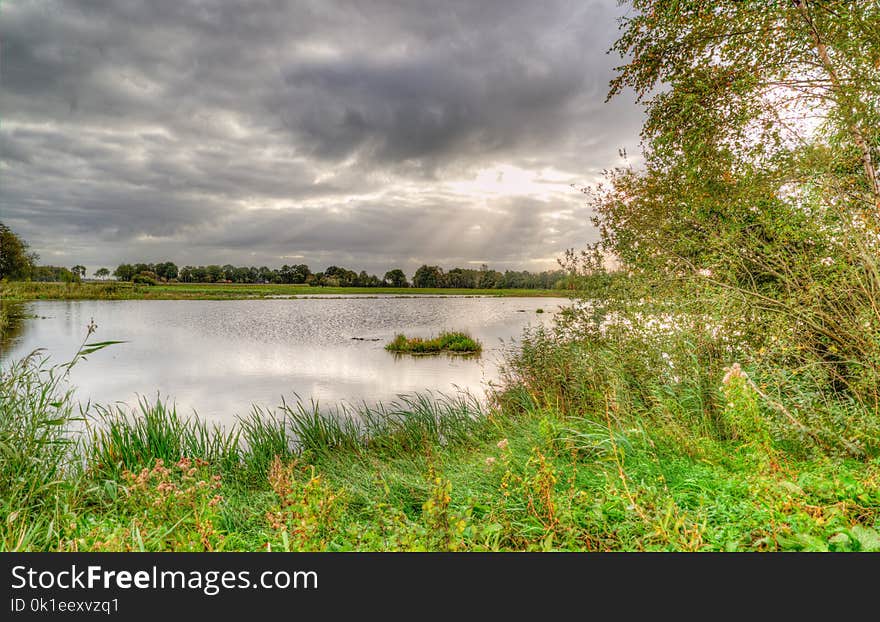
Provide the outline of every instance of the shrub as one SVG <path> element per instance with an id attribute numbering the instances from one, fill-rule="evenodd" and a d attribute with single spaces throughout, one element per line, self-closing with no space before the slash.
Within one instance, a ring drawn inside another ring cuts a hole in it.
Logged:
<path id="1" fill-rule="evenodd" d="M 132 282 L 136 284 L 140 284 L 144 285 L 153 286 L 158 284 L 158 277 L 155 276 L 154 273 L 141 272 L 133 277 Z"/>

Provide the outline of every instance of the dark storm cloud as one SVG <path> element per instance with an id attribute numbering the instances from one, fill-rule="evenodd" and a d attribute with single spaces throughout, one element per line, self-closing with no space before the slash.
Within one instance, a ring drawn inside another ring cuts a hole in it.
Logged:
<path id="1" fill-rule="evenodd" d="M 625 98 L 603 105 L 615 57 L 604 54 L 616 35 L 616 2 L 336 2 L 232 2 L 37 0 L 5 3 L 0 28 L 0 108 L 4 123 L 0 135 L 0 218 L 30 242 L 46 263 L 112 265 L 121 261 L 171 259 L 183 263 L 227 262 L 280 265 L 295 256 L 319 269 L 332 262 L 380 272 L 394 263 L 410 271 L 420 263 L 463 264 L 477 260 L 512 268 L 545 268 L 569 246 L 581 247 L 594 236 L 583 201 L 567 184 L 591 182 L 600 170 L 615 164 L 618 147 L 634 147 L 642 116 Z"/>
<path id="2" fill-rule="evenodd" d="M 383 161 L 485 157 L 505 152 L 524 145 L 534 147 L 536 143 L 555 139 L 563 129 L 559 123 L 559 115 L 567 115 L 566 106 L 579 94 L 580 76 L 561 71 L 546 71 L 524 80 L 517 77 L 529 75 L 526 63 L 515 61 L 483 73 L 473 67 L 462 67 L 463 58 L 434 56 L 386 63 L 344 62 L 326 62 L 298 67 L 287 75 L 285 82 L 291 89 L 280 92 L 281 103 L 276 104 L 292 133 L 314 147 L 317 156 L 333 159 L 358 154 Z"/>

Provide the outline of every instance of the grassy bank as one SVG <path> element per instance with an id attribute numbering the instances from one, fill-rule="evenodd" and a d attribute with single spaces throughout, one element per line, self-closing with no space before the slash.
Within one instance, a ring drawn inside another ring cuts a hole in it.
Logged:
<path id="1" fill-rule="evenodd" d="M 501 289 L 411 288 L 312 287 L 307 285 L 260 284 L 162 284 L 151 286 L 116 281 L 103 283 L 58 283 L 24 282 L 0 283 L 0 299 L 21 300 L 59 299 L 64 300 L 89 300 L 96 299 L 117 300 L 160 299 L 226 300 L 283 297 L 392 295 L 411 296 L 486 296 L 509 297 L 566 297 L 568 292 L 563 290 Z"/>
<path id="2" fill-rule="evenodd" d="M 385 346 L 386 350 L 396 353 L 417 354 L 436 354 L 440 353 L 477 354 L 482 351 L 482 344 L 466 333 L 458 332 L 442 332 L 436 337 L 424 339 L 417 337 L 409 338 L 402 334 L 396 335 L 394 339 Z"/>
<path id="3" fill-rule="evenodd" d="M 521 355 L 511 362 L 507 387 L 486 407 L 470 399 L 415 395 L 373 410 L 323 412 L 304 404 L 286 404 L 272 412 L 256 410 L 224 431 L 181 417 L 166 404 L 143 402 L 131 413 L 115 409 L 90 409 L 84 433 L 79 410 L 60 382 L 65 370 L 31 358 L 5 370 L 0 385 L 0 547 L 7 550 L 880 550 L 880 461 L 873 452 L 854 457 L 819 449 L 809 436 L 763 429 L 751 418 L 771 416 L 737 378 L 723 385 L 718 377 L 702 398 L 694 377 L 676 385 L 660 378 L 638 385 L 654 399 L 643 401 L 616 376 L 621 353 L 608 344 L 562 343 L 540 333 L 527 339 Z"/>

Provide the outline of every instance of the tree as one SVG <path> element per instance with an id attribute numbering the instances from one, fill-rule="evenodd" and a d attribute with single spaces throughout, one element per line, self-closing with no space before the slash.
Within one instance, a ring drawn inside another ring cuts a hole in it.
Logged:
<path id="1" fill-rule="evenodd" d="M 477 287 L 481 288 L 497 288 L 502 286 L 503 276 L 499 271 L 486 269 L 479 272 Z"/>
<path id="2" fill-rule="evenodd" d="M 459 268 L 453 268 L 446 273 L 446 286 L 453 288 L 474 288 L 476 285 L 476 271 Z"/>
<path id="3" fill-rule="evenodd" d="M 154 272 L 160 277 L 166 280 L 170 280 L 178 278 L 179 272 L 177 265 L 174 263 L 170 261 L 156 264 Z"/>
<path id="4" fill-rule="evenodd" d="M 384 283 L 391 287 L 402 288 L 410 287 L 405 274 L 401 269 L 395 268 L 385 273 L 384 278 Z"/>
<path id="5" fill-rule="evenodd" d="M 880 178 L 877 171 L 877 153 L 880 140 L 880 86 L 876 77 L 880 61 L 880 6 L 875 2 L 800 0 L 770 3 L 748 2 L 696 2 L 685 5 L 651 0 L 630 0 L 635 10 L 623 20 L 623 34 L 613 47 L 630 62 L 618 68 L 619 75 L 611 82 L 610 98 L 630 86 L 640 98 L 648 98 L 648 120 L 642 132 L 648 141 L 648 156 L 659 163 L 701 156 L 705 165 L 712 167 L 711 158 L 721 154 L 727 162 L 760 164 L 793 151 L 791 141 L 813 140 L 802 118 L 806 115 L 822 120 L 822 142 L 834 148 L 836 163 L 850 172 L 846 179 L 855 186 L 862 207 L 880 211 Z M 655 95 L 655 87 L 662 84 L 666 86 Z M 860 168 L 858 179 L 851 174 Z"/>
<path id="6" fill-rule="evenodd" d="M 303 264 L 289 266 L 284 264 L 278 272 L 281 282 L 292 284 L 302 284 L 307 282 L 312 273 L 307 265 Z"/>
<path id="7" fill-rule="evenodd" d="M 630 87 L 646 105 L 647 119 L 642 131 L 644 164 L 638 169 L 623 167 L 610 173 L 604 186 L 589 190 L 602 240 L 588 260 L 613 254 L 642 289 L 634 298 L 666 304 L 664 313 L 674 313 L 668 302 L 678 304 L 676 317 L 705 317 L 707 300 L 720 309 L 711 323 L 715 334 L 730 337 L 723 351 L 779 349 L 784 339 L 803 367 L 820 368 L 834 379 L 834 390 L 844 387 L 875 404 L 880 390 L 880 341 L 864 337 L 880 333 L 878 306 L 880 232 L 880 79 L 880 3 L 798 0 L 771 2 L 672 2 L 632 0 L 614 49 L 625 59 L 610 87 L 609 98 Z"/>
<path id="8" fill-rule="evenodd" d="M 294 283 L 303 284 L 307 282 L 308 278 L 311 274 L 311 272 L 308 265 L 304 264 L 299 264 L 295 266 L 293 271 L 294 275 Z"/>
<path id="9" fill-rule="evenodd" d="M 94 276 L 101 279 L 101 280 L 105 280 L 110 274 L 109 268 L 102 267 L 94 272 Z"/>
<path id="10" fill-rule="evenodd" d="M 435 288 L 444 286 L 444 275 L 442 269 L 437 266 L 431 266 L 423 265 L 417 269 L 413 279 L 413 286 L 419 288 Z"/>
<path id="11" fill-rule="evenodd" d="M 206 274 L 206 278 L 208 282 L 218 282 L 224 280 L 224 273 L 223 269 L 218 265 L 208 265 L 205 269 Z"/>
<path id="12" fill-rule="evenodd" d="M 263 266 L 258 269 L 258 278 L 260 282 L 267 283 L 271 283 L 275 282 L 280 278 L 277 270 L 270 269 L 267 266 Z"/>
<path id="13" fill-rule="evenodd" d="M 246 283 L 250 281 L 251 275 L 250 268 L 244 267 L 236 267 L 233 271 L 233 276 L 232 281 L 238 283 Z"/>
<path id="14" fill-rule="evenodd" d="M 335 266 L 329 266 L 324 272 L 324 281 L 327 286 L 351 287 L 356 285 L 358 280 L 358 274 L 343 267 Z"/>
<path id="15" fill-rule="evenodd" d="M 76 281 L 78 277 L 66 267 L 50 266 L 34 266 L 32 270 L 29 278 L 34 281 L 41 282 L 63 282 L 67 283 Z"/>
<path id="16" fill-rule="evenodd" d="M 5 225 L 0 222 L 0 280 L 20 280 L 28 278 L 38 257 L 35 253 L 29 252 L 29 246 Z"/>
<path id="17" fill-rule="evenodd" d="M 876 168 L 880 131 L 880 85 L 876 79 L 880 53 L 880 7 L 875 3 L 848 3 L 799 0 L 771 3 L 693 3 L 682 7 L 670 3 L 633 0 L 634 11 L 623 21 L 623 34 L 613 47 L 630 61 L 618 69 L 609 97 L 631 86 L 647 102 L 648 116 L 643 132 L 647 164 L 644 173 L 619 170 L 613 181 L 615 198 L 599 213 L 608 248 L 628 261 L 646 262 L 669 269 L 709 269 L 729 256 L 742 254 L 736 248 L 754 249 L 760 244 L 779 242 L 780 217 L 798 219 L 803 212 L 799 205 L 818 199 L 843 226 L 854 217 L 877 221 L 880 199 Z M 817 132 L 801 120 L 805 115 L 822 121 Z M 748 249 L 746 260 L 767 263 L 755 256 Z M 718 226 L 728 225 L 720 236 Z"/>
<path id="18" fill-rule="evenodd" d="M 71 270 L 75 275 L 81 279 L 85 277 L 86 273 L 86 269 L 85 266 L 79 264 L 72 267 Z"/>
<path id="19" fill-rule="evenodd" d="M 137 273 L 134 268 L 131 264 L 121 264 L 114 270 L 113 274 L 118 280 L 127 281 L 131 281 L 132 279 Z"/>

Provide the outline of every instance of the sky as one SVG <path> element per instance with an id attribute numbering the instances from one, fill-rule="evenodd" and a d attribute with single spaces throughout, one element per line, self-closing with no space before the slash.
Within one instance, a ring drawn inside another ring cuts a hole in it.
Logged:
<path id="1" fill-rule="evenodd" d="M 96 0 L 6 0 L 0 8 L 0 219 L 39 252 L 42 265 L 113 267 L 124 262 L 173 261 L 180 265 L 226 264 L 263 266 L 306 263 L 316 272 L 332 264 L 379 274 L 398 266 L 410 275 L 422 264 L 536 271 L 555 268 L 566 248 L 581 249 L 597 238 L 585 197 L 577 188 L 598 182 L 603 170 L 622 164 L 620 149 L 636 154 L 643 113 L 629 93 L 604 103 L 618 55 L 606 53 L 618 34 L 617 0 L 282 1 Z"/>

